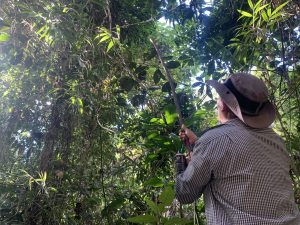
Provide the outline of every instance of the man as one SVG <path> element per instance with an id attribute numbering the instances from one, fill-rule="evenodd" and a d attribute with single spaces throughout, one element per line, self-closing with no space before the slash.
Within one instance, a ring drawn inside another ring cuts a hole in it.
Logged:
<path id="1" fill-rule="evenodd" d="M 216 89 L 220 98 L 217 102 L 218 118 L 222 124 L 207 131 L 198 140 L 193 132 L 184 127 L 180 134 L 180 138 L 187 140 L 194 146 L 191 160 L 186 168 L 183 168 L 184 164 L 178 159 L 176 163 L 177 172 L 176 183 L 176 196 L 180 203 L 192 203 L 204 193 L 204 196 L 207 224 L 216 225 L 239 225 L 243 224 L 252 225 L 272 225 L 283 224 L 296 225 L 300 224 L 300 214 L 294 199 L 293 187 L 289 174 L 290 160 L 283 141 L 270 127 L 275 117 L 275 110 L 272 104 L 268 99 L 268 92 L 264 82 L 252 75 L 242 73 L 232 74 L 223 84 L 212 80 L 206 83 Z"/>

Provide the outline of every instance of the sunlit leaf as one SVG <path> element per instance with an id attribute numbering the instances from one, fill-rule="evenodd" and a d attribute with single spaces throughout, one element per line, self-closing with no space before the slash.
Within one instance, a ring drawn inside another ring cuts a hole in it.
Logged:
<path id="1" fill-rule="evenodd" d="M 266 4 L 256 9 L 255 12 L 256 13 L 260 12 L 262 10 L 268 6 L 270 5 L 268 4 Z"/>
<path id="2" fill-rule="evenodd" d="M 288 1 L 284 3 L 277 7 L 272 13 L 272 15 L 274 15 L 285 6 L 291 1 Z"/>
<path id="3" fill-rule="evenodd" d="M 83 102 L 81 98 L 77 98 L 78 104 L 80 107 L 83 107 Z"/>
<path id="4" fill-rule="evenodd" d="M 5 33 L 0 33 L 0 42 L 5 42 L 9 40 L 10 36 L 9 34 Z"/>
<path id="5" fill-rule="evenodd" d="M 176 110 L 176 108 L 174 104 L 171 104 L 167 105 L 164 109 L 164 113 L 166 120 L 167 124 L 172 124 L 177 120 L 178 116 Z"/>
<path id="6" fill-rule="evenodd" d="M 114 45 L 114 44 L 113 40 L 111 40 L 108 45 L 107 48 L 106 52 L 108 52 Z"/>
<path id="7" fill-rule="evenodd" d="M 253 4 L 251 0 L 248 0 L 248 4 L 252 10 L 254 8 Z"/>
<path id="8" fill-rule="evenodd" d="M 261 4 L 262 0 L 260 0 L 254 5 L 254 9 L 255 9 Z"/>
<path id="9" fill-rule="evenodd" d="M 271 9 L 272 8 L 268 8 L 267 11 L 268 18 L 269 16 L 270 18 L 272 14 Z"/>
<path id="10" fill-rule="evenodd" d="M 261 14 L 264 21 L 267 22 L 269 21 L 268 18 L 267 14 L 265 10 L 262 10 Z"/>
<path id="11" fill-rule="evenodd" d="M 99 42 L 100 43 L 105 41 L 109 39 L 110 39 L 110 35 L 105 35 L 107 36 L 102 37 Z"/>
<path id="12" fill-rule="evenodd" d="M 237 10 L 239 13 L 246 17 L 252 17 L 252 14 L 248 12 L 240 10 Z"/>

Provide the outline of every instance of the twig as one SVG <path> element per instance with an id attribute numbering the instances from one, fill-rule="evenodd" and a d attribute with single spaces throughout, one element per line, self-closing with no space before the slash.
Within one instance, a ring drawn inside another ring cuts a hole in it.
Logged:
<path id="1" fill-rule="evenodd" d="M 109 132 L 116 134 L 117 133 L 113 130 L 106 127 L 101 124 L 99 120 L 99 117 L 98 112 L 96 117 L 98 125 L 103 129 Z"/>

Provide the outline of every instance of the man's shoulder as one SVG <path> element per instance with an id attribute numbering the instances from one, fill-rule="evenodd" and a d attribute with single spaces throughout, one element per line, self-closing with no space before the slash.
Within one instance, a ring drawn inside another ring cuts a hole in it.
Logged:
<path id="1" fill-rule="evenodd" d="M 229 133 L 231 133 L 232 126 L 231 126 L 228 124 L 220 124 L 205 130 L 201 133 L 199 138 L 198 141 L 198 142 L 207 143 L 213 140 L 218 139 L 223 136 L 228 136 Z"/>

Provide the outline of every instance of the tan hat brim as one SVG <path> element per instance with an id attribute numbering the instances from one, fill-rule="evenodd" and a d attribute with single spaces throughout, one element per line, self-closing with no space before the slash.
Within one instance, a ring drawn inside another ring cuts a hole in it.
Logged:
<path id="1" fill-rule="evenodd" d="M 260 113 L 256 116 L 249 116 L 242 114 L 240 107 L 236 98 L 232 92 L 223 84 L 222 84 L 217 81 L 213 80 L 210 80 L 206 82 L 209 86 L 211 86 L 216 90 L 220 97 L 224 102 L 237 117 L 246 124 L 251 127 L 256 128 L 265 128 L 270 126 L 274 120 L 275 118 L 275 110 L 273 105 L 269 102 L 267 102 L 259 112 Z"/>

